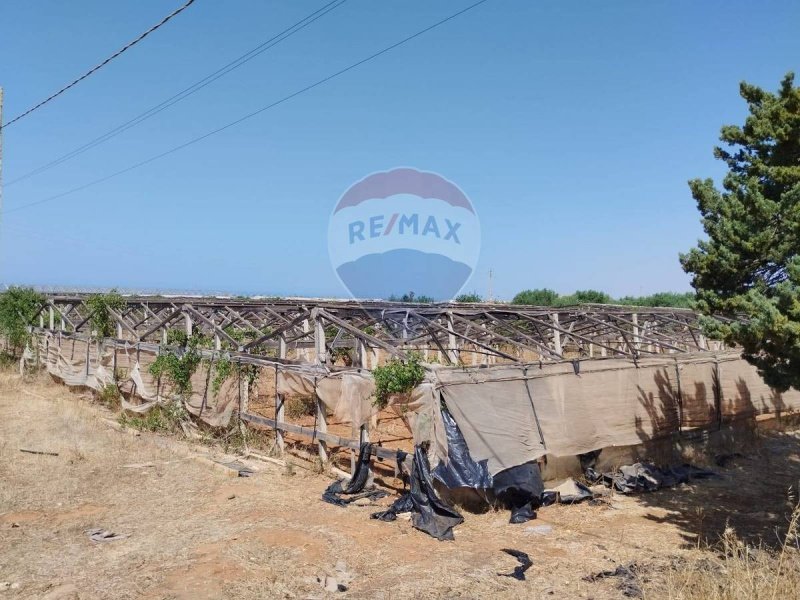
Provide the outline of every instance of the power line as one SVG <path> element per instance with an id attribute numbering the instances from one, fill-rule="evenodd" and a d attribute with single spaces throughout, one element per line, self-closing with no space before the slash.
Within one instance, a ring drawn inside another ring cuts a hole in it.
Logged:
<path id="1" fill-rule="evenodd" d="M 214 72 L 174 95 L 133 118 L 75 149 L 6 183 L 7 187 L 55 167 L 112 138 L 137 125 L 195 93 L 220 78 L 297 33 L 320 18 L 344 4 L 348 0 L 333 0 L 254 48 L 230 62 Z"/>
<path id="2" fill-rule="evenodd" d="M 65 197 L 129 172 L 186 148 L 254 117 L 318 87 L 403 45 L 483 4 L 489 0 L 480 0 L 452 14 L 431 25 L 344 68 L 273 102 L 209 132 L 121 170 L 58 194 L 19 206 L 5 212 L 10 213 Z"/>
<path id="3" fill-rule="evenodd" d="M 103 67 L 107 64 L 138 43 L 189 7 L 196 0 L 188 0 L 185 4 L 174 11 L 165 17 L 158 23 L 124 46 L 116 52 L 89 70 L 85 73 L 50 96 L 4 124 L 0 125 L 0 129 L 4 129 L 13 123 L 25 117 L 62 94 Z"/>

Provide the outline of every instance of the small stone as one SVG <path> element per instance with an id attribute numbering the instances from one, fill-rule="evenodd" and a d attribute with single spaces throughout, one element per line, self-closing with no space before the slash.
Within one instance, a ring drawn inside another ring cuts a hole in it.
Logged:
<path id="1" fill-rule="evenodd" d="M 335 592 L 339 591 L 339 586 L 338 582 L 334 577 L 326 576 L 324 580 L 324 590 L 328 592 Z"/>
<path id="2" fill-rule="evenodd" d="M 237 497 L 236 496 L 235 494 L 230 494 L 227 498 L 229 500 L 231 500 Z"/>
<path id="3" fill-rule="evenodd" d="M 18 528 L 21 526 L 18 523 L 14 522 L 11 523 L 11 528 Z"/>
<path id="4" fill-rule="evenodd" d="M 552 532 L 553 528 L 551 525 L 546 525 L 538 525 L 526 527 L 524 531 L 526 533 L 538 535 L 546 535 Z"/>

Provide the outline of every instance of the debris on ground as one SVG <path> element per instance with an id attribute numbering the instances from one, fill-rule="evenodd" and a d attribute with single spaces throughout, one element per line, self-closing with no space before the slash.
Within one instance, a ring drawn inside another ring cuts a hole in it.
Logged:
<path id="1" fill-rule="evenodd" d="M 582 578 L 585 581 L 593 583 L 599 580 L 612 577 L 620 577 L 621 581 L 618 585 L 618 589 L 622 592 L 625 597 L 634 598 L 644 598 L 643 591 L 637 580 L 637 573 L 641 571 L 641 567 L 634 563 L 627 565 L 618 565 L 615 569 L 602 571 L 598 573 L 586 576 Z"/>
<path id="2" fill-rule="evenodd" d="M 745 455 L 739 452 L 735 452 L 731 453 L 718 455 L 714 457 L 714 461 L 717 466 L 724 468 L 728 466 L 731 462 L 737 459 L 745 458 Z"/>
<path id="3" fill-rule="evenodd" d="M 585 485 L 576 481 L 571 478 L 569 478 L 557 487 L 545 490 L 542 496 L 542 505 L 547 505 L 556 503 L 567 504 L 575 504 L 586 500 L 590 500 L 594 498 L 593 492 Z"/>
<path id="4" fill-rule="evenodd" d="M 337 480 L 328 486 L 322 495 L 322 501 L 339 506 L 345 506 L 358 500 L 366 498 L 372 500 L 387 496 L 387 492 L 377 489 L 373 486 L 366 488 L 369 477 L 369 471 L 372 449 L 372 445 L 366 442 L 361 444 L 359 455 L 353 475 L 345 486 L 343 480 Z"/>
<path id="5" fill-rule="evenodd" d="M 89 539 L 95 542 L 108 542 L 128 538 L 129 534 L 118 534 L 111 531 L 100 528 L 94 528 L 85 531 L 84 533 L 89 536 Z"/>
<path id="6" fill-rule="evenodd" d="M 720 477 L 717 473 L 688 464 L 672 467 L 661 468 L 649 463 L 636 463 L 632 465 L 621 466 L 615 471 L 603 473 L 597 471 L 593 468 L 587 468 L 585 472 L 586 479 L 592 483 L 601 483 L 607 487 L 623 494 L 650 492 L 663 488 L 673 487 L 680 484 L 688 483 L 693 479 L 704 479 Z"/>
<path id="7" fill-rule="evenodd" d="M 354 578 L 354 575 L 348 571 L 345 561 L 338 561 L 335 567 L 335 571 L 334 575 L 322 574 L 318 575 L 316 579 L 326 592 L 343 592 L 347 591 L 350 584 Z"/>
<path id="8" fill-rule="evenodd" d="M 525 573 L 533 563 L 527 553 L 518 550 L 503 548 L 502 551 L 517 559 L 519 565 L 510 573 L 497 573 L 498 576 L 510 577 L 521 581 L 525 581 Z"/>
<path id="9" fill-rule="evenodd" d="M 30 449 L 20 448 L 20 452 L 38 455 L 53 456 L 59 456 L 59 453 L 55 452 L 34 450 Z"/>

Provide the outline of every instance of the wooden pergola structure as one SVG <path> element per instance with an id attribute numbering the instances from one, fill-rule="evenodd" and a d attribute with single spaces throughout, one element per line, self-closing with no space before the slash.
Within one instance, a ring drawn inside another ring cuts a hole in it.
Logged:
<path id="1" fill-rule="evenodd" d="M 401 358 L 410 350 L 422 351 L 444 364 L 478 365 L 502 362 L 554 361 L 608 357 L 638 358 L 647 355 L 718 350 L 718 342 L 710 342 L 702 334 L 696 314 L 692 310 L 611 305 L 585 305 L 555 308 L 488 303 L 474 304 L 448 303 L 433 304 L 307 299 L 139 296 L 127 296 L 124 311 L 109 311 L 117 326 L 116 338 L 135 342 L 166 343 L 168 329 L 182 329 L 188 334 L 200 332 L 213 339 L 217 350 L 223 346 L 234 353 L 330 365 L 343 348 L 363 369 L 372 367 L 366 351 L 373 350 Z M 91 334 L 91 312 L 86 303 L 87 294 L 51 294 L 37 316 L 40 329 Z"/>

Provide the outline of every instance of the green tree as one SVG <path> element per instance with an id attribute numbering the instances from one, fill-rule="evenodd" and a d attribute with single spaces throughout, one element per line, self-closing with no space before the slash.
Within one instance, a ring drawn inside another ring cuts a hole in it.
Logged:
<path id="1" fill-rule="evenodd" d="M 95 294 L 91 295 L 86 299 L 85 304 L 92 314 L 90 320 L 94 334 L 97 338 L 110 337 L 116 336 L 116 320 L 112 314 L 112 312 L 120 313 L 126 306 L 126 300 L 113 288 L 109 293 L 103 294 Z"/>
<path id="2" fill-rule="evenodd" d="M 541 289 L 530 289 L 519 292 L 512 300 L 512 304 L 539 306 L 554 306 L 560 296 L 554 290 L 543 288 Z"/>
<path id="3" fill-rule="evenodd" d="M 628 296 L 618 299 L 616 303 L 624 305 L 651 307 L 691 308 L 695 295 L 691 292 L 682 293 L 674 292 L 659 292 L 651 295 L 638 297 Z"/>
<path id="4" fill-rule="evenodd" d="M 711 179 L 689 181 L 692 195 L 696 201 L 707 238 L 681 257 L 683 268 L 693 276 L 692 284 L 697 291 L 697 309 L 708 315 L 703 321 L 709 333 L 742 347 L 744 358 L 757 367 L 767 383 L 781 390 L 800 387 L 800 88 L 794 86 L 794 73 L 784 76 L 777 94 L 743 82 L 739 92 L 748 105 L 749 112 L 743 126 L 730 125 L 722 127 L 720 139 L 727 148 L 716 147 L 713 154 L 727 165 L 728 170 L 718 191 Z M 737 318 L 731 322 L 716 317 Z"/>
<path id="5" fill-rule="evenodd" d="M 6 337 L 9 344 L 15 354 L 25 346 L 29 338 L 28 327 L 45 302 L 44 297 L 30 288 L 12 286 L 0 295 L 0 333 Z"/>
<path id="6" fill-rule="evenodd" d="M 392 295 L 387 299 L 392 302 L 415 303 L 433 303 L 435 302 L 434 298 L 426 295 L 417 295 L 412 291 L 400 296 Z"/>
<path id="7" fill-rule="evenodd" d="M 467 293 L 456 296 L 457 297 L 453 300 L 458 303 L 479 303 L 483 301 L 481 296 L 479 294 L 472 292 L 474 293 Z"/>
<path id="8" fill-rule="evenodd" d="M 567 296 L 559 296 L 553 304 L 560 307 L 592 303 L 597 304 L 607 304 L 612 302 L 611 296 L 601 291 L 591 290 L 579 290 Z"/>

